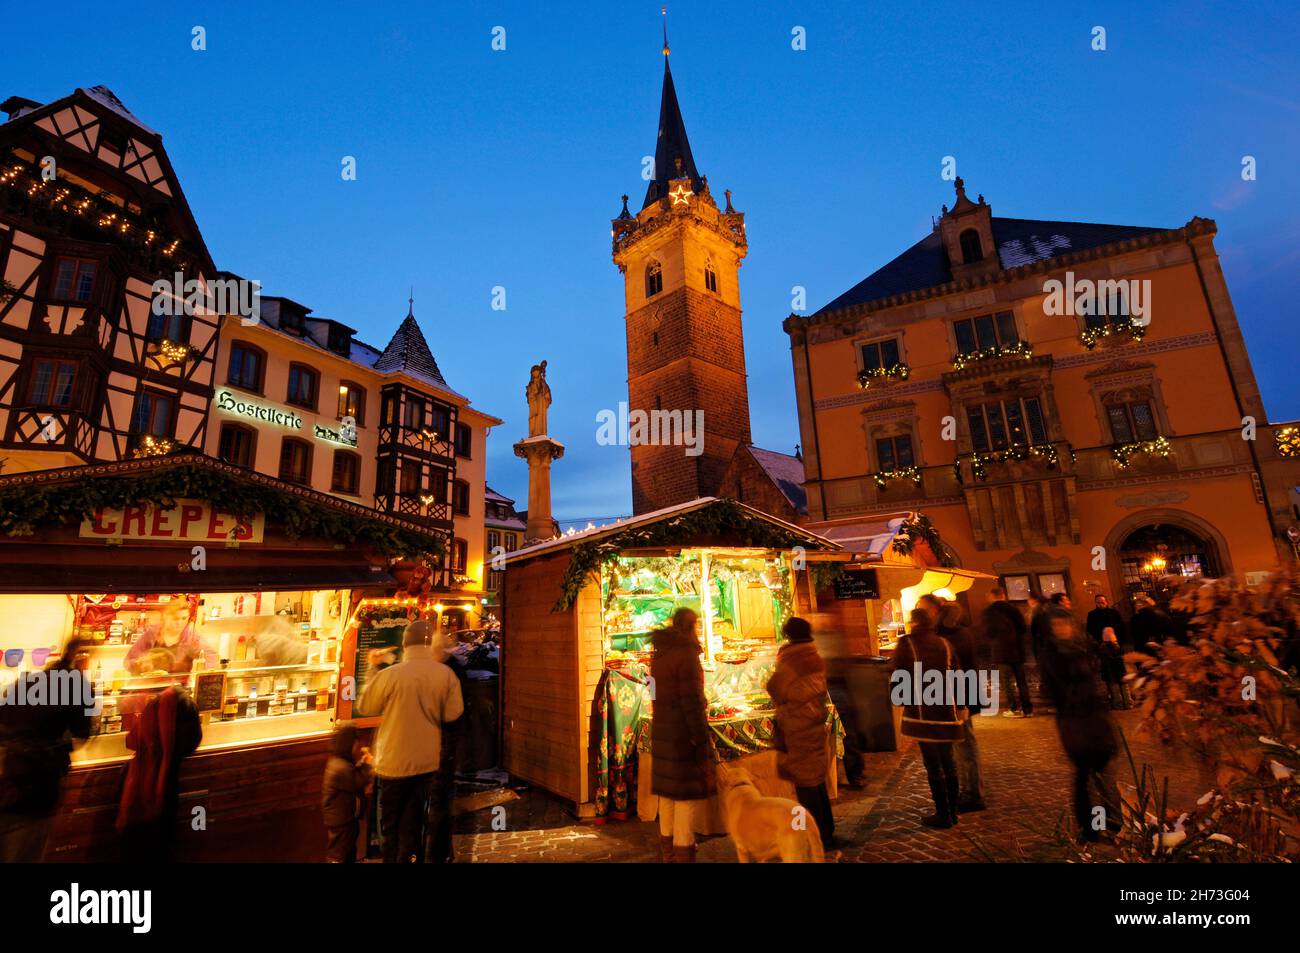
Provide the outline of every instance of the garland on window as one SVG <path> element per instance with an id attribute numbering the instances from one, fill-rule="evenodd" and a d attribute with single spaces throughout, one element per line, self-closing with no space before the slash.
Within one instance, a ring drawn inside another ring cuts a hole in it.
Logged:
<path id="1" fill-rule="evenodd" d="M 923 482 L 922 471 L 916 466 L 911 466 L 899 469 L 882 471 L 872 474 L 874 482 L 880 490 L 886 489 L 889 482 L 897 480 L 911 480 L 916 487 L 921 487 Z"/>
<path id="2" fill-rule="evenodd" d="M 917 540 L 924 540 L 942 567 L 950 568 L 955 564 L 946 546 L 942 541 L 936 527 L 926 514 L 917 514 L 914 519 L 903 522 L 890 546 L 894 552 L 908 556 L 912 554 Z"/>
<path id="3" fill-rule="evenodd" d="M 1291 458 L 1300 457 L 1300 427 L 1288 426 L 1274 431 L 1274 439 L 1277 451 L 1283 458 Z"/>
<path id="4" fill-rule="evenodd" d="M 1090 350 L 1094 349 L 1099 341 L 1114 334 L 1129 333 L 1135 342 L 1140 342 L 1144 337 L 1147 324 L 1138 324 L 1131 316 L 1127 322 L 1118 324 L 1107 323 L 1101 326 L 1093 327 L 1086 327 L 1080 335 L 1080 340 L 1086 349 Z"/>
<path id="5" fill-rule="evenodd" d="M 1173 448 L 1165 437 L 1161 436 L 1152 440 L 1132 442 L 1114 445 L 1112 449 L 1112 455 L 1120 469 L 1126 469 L 1130 464 L 1132 457 L 1138 454 L 1147 454 L 1164 458 L 1170 457 Z"/>
<path id="6" fill-rule="evenodd" d="M 857 376 L 858 382 L 863 389 L 869 388 L 872 380 L 876 378 L 887 380 L 907 380 L 910 374 L 910 369 L 908 365 L 900 362 L 889 366 L 866 369 L 859 372 Z"/>
<path id="7" fill-rule="evenodd" d="M 986 478 L 985 463 L 997 463 L 1013 460 L 1019 461 L 1034 457 L 1044 459 L 1049 470 L 1055 470 L 1058 464 L 1058 454 L 1054 444 L 1018 444 L 1002 450 L 984 452 L 976 451 L 971 454 L 971 465 L 973 476 L 982 481 Z"/>
<path id="8" fill-rule="evenodd" d="M 0 489 L 0 531 L 9 536 L 31 536 L 39 526 L 79 523 L 101 508 L 148 504 L 171 507 L 179 497 L 211 501 L 237 516 L 248 517 L 262 512 L 279 524 L 290 538 L 317 537 L 345 544 L 364 544 L 391 558 L 429 554 L 442 555 L 443 547 L 437 538 L 390 525 L 376 519 L 335 510 L 297 494 L 241 480 L 229 474 L 200 465 L 181 465 L 141 475 L 85 477 L 66 483 L 38 486 L 24 485 Z"/>
<path id="9" fill-rule="evenodd" d="M 973 364 L 1000 358 L 1021 357 L 1026 360 L 1033 357 L 1033 349 L 1031 343 L 1024 341 L 1018 341 L 1010 344 L 994 346 L 975 350 L 968 353 L 959 353 L 950 360 L 955 370 L 961 370 Z"/>
<path id="10" fill-rule="evenodd" d="M 747 546 L 781 550 L 797 546 L 822 548 L 802 535 L 780 527 L 750 514 L 733 500 L 723 499 L 698 509 L 651 523 L 633 527 L 603 539 L 577 543 L 573 548 L 561 587 L 561 594 L 552 611 L 562 611 L 572 607 L 593 573 L 599 573 L 605 565 L 614 561 L 625 549 L 689 544 L 697 540 L 739 535 Z"/>

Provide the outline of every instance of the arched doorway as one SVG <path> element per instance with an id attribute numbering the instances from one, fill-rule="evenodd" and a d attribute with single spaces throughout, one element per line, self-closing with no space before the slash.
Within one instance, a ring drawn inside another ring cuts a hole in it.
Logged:
<path id="1" fill-rule="evenodd" d="M 1169 522 L 1157 522 L 1141 526 L 1128 533 L 1121 541 L 1119 549 L 1122 596 L 1129 599 L 1139 593 L 1145 593 L 1158 601 L 1167 594 L 1160 580 L 1167 576 L 1177 576 L 1185 579 L 1199 576 L 1216 577 L 1222 574 L 1214 541 L 1187 526 Z"/>

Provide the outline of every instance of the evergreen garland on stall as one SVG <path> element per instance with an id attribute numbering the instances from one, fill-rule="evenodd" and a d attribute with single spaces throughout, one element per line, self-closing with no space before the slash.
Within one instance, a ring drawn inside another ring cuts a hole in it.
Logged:
<path id="1" fill-rule="evenodd" d="M 554 606 L 554 612 L 572 608 L 591 575 L 627 549 L 694 544 L 696 540 L 730 536 L 739 537 L 745 546 L 772 549 L 787 549 L 798 546 L 821 548 L 806 537 L 751 515 L 733 500 L 723 499 L 698 509 L 644 525 L 632 527 L 619 534 L 575 545 L 563 579 L 561 596 Z"/>
<path id="2" fill-rule="evenodd" d="M 956 564 L 929 517 L 924 514 L 917 514 L 915 519 L 903 522 L 891 545 L 894 551 L 903 555 L 911 555 L 918 539 L 925 541 L 942 567 L 951 568 Z"/>
<path id="3" fill-rule="evenodd" d="M 32 535 L 38 526 L 79 523 L 101 508 L 148 504 L 170 507 L 181 497 L 209 501 L 241 518 L 263 513 L 282 527 L 289 538 L 318 537 L 339 543 L 368 545 L 388 557 L 405 557 L 425 554 L 442 555 L 442 546 L 435 537 L 411 531 L 372 518 L 341 512 L 293 493 L 241 480 L 219 470 L 193 463 L 135 475 L 85 477 L 64 483 L 24 485 L 0 489 L 0 532 L 11 537 Z"/>

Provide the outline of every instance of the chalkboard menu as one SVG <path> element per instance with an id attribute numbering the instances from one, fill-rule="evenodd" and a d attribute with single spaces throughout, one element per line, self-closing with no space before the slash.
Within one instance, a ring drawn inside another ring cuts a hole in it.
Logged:
<path id="1" fill-rule="evenodd" d="M 833 581 L 835 596 L 836 600 L 876 599 L 880 597 L 876 569 L 849 569 L 842 572 Z"/>
<path id="2" fill-rule="evenodd" d="M 209 673 L 199 673 L 194 676 L 194 687 L 193 696 L 199 713 L 219 711 L 223 706 L 225 696 L 226 674 L 223 670 Z"/>
<path id="3" fill-rule="evenodd" d="M 357 626 L 354 700 L 360 698 L 367 680 L 374 672 L 400 661 L 402 656 L 402 640 L 406 625 L 418 616 L 414 607 L 402 606 L 364 606 L 358 612 L 356 619 Z M 370 662 L 371 650 L 381 650 L 383 660 L 373 667 Z"/>

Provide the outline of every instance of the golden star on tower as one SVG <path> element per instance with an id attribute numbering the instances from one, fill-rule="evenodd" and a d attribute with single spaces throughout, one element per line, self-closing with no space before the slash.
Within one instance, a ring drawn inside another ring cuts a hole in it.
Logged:
<path id="1" fill-rule="evenodd" d="M 669 194 L 673 201 L 674 206 L 681 204 L 688 204 L 690 197 L 694 194 L 691 190 L 686 188 L 684 184 L 680 184 L 675 188 Z"/>

